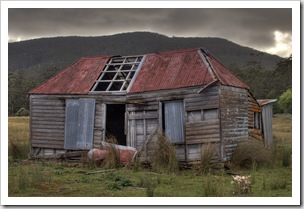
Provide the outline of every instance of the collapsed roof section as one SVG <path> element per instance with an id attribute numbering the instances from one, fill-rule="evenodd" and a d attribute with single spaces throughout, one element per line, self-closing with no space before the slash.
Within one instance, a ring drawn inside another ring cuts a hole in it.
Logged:
<path id="1" fill-rule="evenodd" d="M 231 86 L 249 89 L 247 85 L 234 76 L 232 72 L 207 52 L 199 47 L 194 49 L 183 50 L 155 53 L 141 56 L 111 57 L 104 57 L 82 58 L 74 64 L 68 67 L 49 80 L 29 92 L 29 94 L 83 94 L 109 92 L 135 93 L 179 88 L 195 86 L 207 85 L 218 80 L 221 84 Z"/>

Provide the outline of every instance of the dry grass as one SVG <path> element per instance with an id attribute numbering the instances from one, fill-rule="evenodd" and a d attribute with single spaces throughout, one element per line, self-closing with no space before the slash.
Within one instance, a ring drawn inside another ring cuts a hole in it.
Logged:
<path id="1" fill-rule="evenodd" d="M 155 133 L 153 142 L 153 146 L 152 150 L 148 152 L 148 157 L 150 160 L 151 165 L 153 170 L 157 172 L 173 173 L 174 172 L 178 171 L 178 160 L 176 154 L 176 150 L 173 144 L 171 144 L 167 138 L 164 133 Z"/>
<path id="2" fill-rule="evenodd" d="M 210 171 L 211 169 L 211 162 L 212 158 L 214 155 L 216 147 L 216 145 L 212 143 L 208 143 L 208 144 L 203 145 L 201 153 L 201 157 L 199 166 L 198 171 L 199 172 L 197 173 L 204 174 Z"/>
<path id="3" fill-rule="evenodd" d="M 9 117 L 8 122 L 8 152 L 11 160 L 16 161 L 14 160 L 18 160 L 27 159 L 29 155 L 30 150 L 29 139 L 29 117 Z"/>
<path id="4" fill-rule="evenodd" d="M 120 153 L 118 149 L 116 149 L 114 145 L 112 146 L 107 147 L 108 151 L 108 155 L 107 156 L 102 163 L 102 166 L 108 168 L 117 168 L 121 167 L 120 160 Z M 111 135 L 112 136 L 108 136 L 107 135 L 106 142 L 114 144 L 117 144 L 117 140 L 115 136 Z"/>
<path id="5" fill-rule="evenodd" d="M 233 153 L 230 160 L 233 165 L 239 167 L 244 168 L 248 168 L 252 167 L 253 164 L 262 165 L 269 164 L 273 162 L 273 155 L 270 149 L 265 148 L 263 143 L 258 140 L 250 140 L 247 142 L 243 142 L 239 143 L 237 147 Z"/>

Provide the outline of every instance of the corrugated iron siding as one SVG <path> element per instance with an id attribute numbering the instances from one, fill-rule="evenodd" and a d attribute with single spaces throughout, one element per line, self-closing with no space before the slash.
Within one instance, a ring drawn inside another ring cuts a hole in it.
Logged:
<path id="1" fill-rule="evenodd" d="M 197 86 L 210 83 L 214 80 L 199 55 L 197 49 L 193 50 L 188 50 L 169 52 L 165 52 L 157 54 L 149 54 L 146 58 L 131 89 L 130 88 L 130 93 L 151 91 L 169 89 L 173 89 L 191 86 Z"/>
<path id="2" fill-rule="evenodd" d="M 29 94 L 86 94 L 90 91 L 91 87 L 92 87 L 108 61 L 109 57 L 94 57 L 92 58 L 82 58 L 74 64 L 68 67 L 41 85 L 30 91 Z"/>
<path id="3" fill-rule="evenodd" d="M 262 106 L 262 115 L 263 127 L 264 137 L 265 145 L 267 146 L 271 145 L 272 141 L 273 141 L 272 126 L 272 103 L 265 105 Z"/>
<path id="4" fill-rule="evenodd" d="M 184 122 L 184 106 L 183 101 L 175 101 L 171 102 L 165 102 L 164 105 L 164 115 L 165 131 L 167 136 L 172 143 L 180 143 L 185 141 Z"/>

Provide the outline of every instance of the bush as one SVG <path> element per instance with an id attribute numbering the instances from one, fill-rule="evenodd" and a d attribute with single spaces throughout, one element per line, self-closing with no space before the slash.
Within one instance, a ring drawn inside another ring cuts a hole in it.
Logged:
<path id="1" fill-rule="evenodd" d="M 22 116 L 29 116 L 29 111 L 22 107 L 22 108 L 19 109 L 15 115 L 19 117 Z"/>
<path id="2" fill-rule="evenodd" d="M 285 113 L 292 113 L 292 91 L 293 90 L 289 89 L 286 91 L 279 97 L 278 102 L 278 103 L 280 107 L 284 112 Z"/>
<path id="3" fill-rule="evenodd" d="M 253 139 L 247 142 L 240 142 L 237 147 L 234 151 L 230 159 L 231 163 L 236 166 L 243 168 L 249 168 L 255 163 L 258 165 L 270 164 L 273 160 L 272 151 L 266 148 L 265 148 L 262 142 Z"/>

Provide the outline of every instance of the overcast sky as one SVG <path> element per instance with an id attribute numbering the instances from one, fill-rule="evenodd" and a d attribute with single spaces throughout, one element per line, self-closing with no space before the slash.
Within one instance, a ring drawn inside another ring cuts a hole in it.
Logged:
<path id="1" fill-rule="evenodd" d="M 186 37 L 219 37 L 227 39 L 241 45 L 246 46 L 284 57 L 291 55 L 292 46 L 292 9 L 269 9 L 263 8 L 255 9 L 251 8 L 241 9 L 211 9 L 207 8 L 191 9 L 179 8 L 181 9 L 153 9 L 151 8 L 141 9 L 52 9 L 8 8 L 8 28 L 9 42 L 18 41 L 43 37 L 66 36 L 76 35 L 77 36 L 96 36 L 109 35 L 118 33 L 138 31 L 146 31 L 155 32 L 169 36 Z"/>

